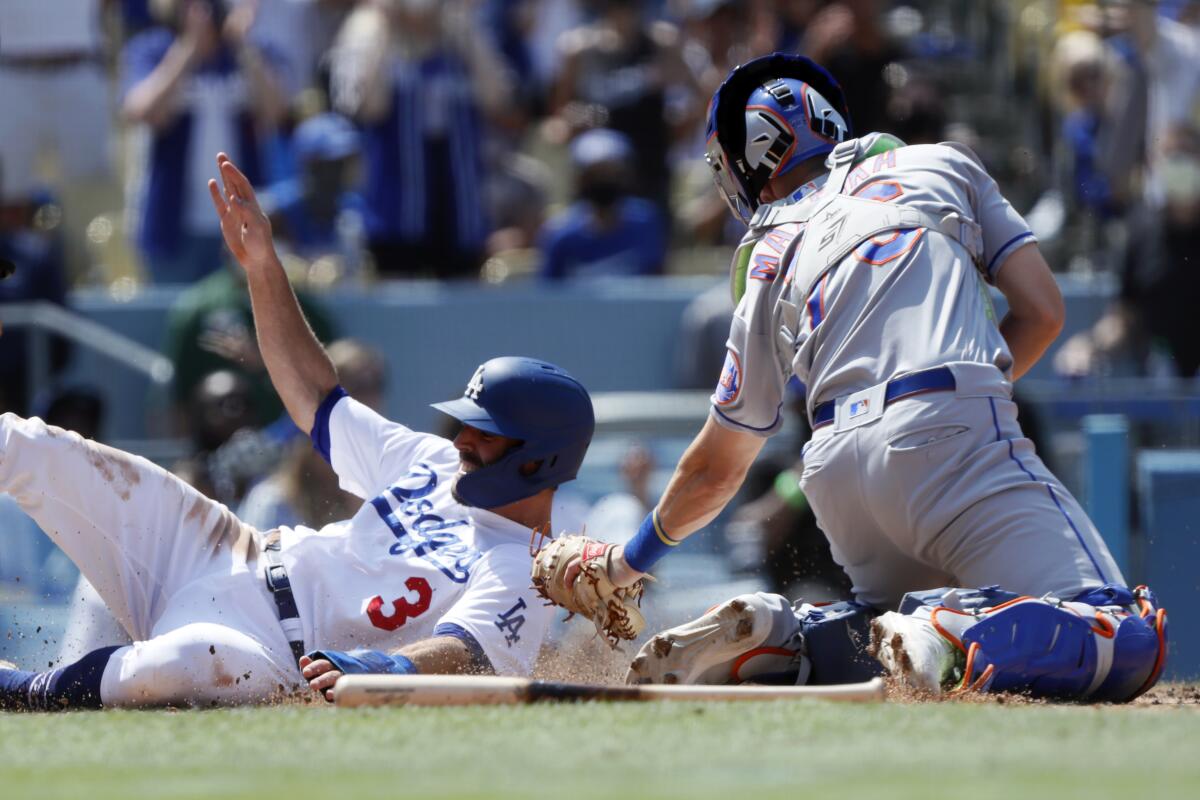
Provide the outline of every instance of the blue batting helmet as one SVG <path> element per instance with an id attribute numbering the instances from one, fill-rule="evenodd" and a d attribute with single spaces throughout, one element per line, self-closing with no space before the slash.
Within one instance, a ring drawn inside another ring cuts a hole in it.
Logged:
<path id="1" fill-rule="evenodd" d="M 706 160 L 714 172 L 714 179 L 734 214 L 747 223 L 759 204 L 759 194 L 771 178 L 785 174 L 803 161 L 830 153 L 837 144 L 853 135 L 842 88 L 828 72 L 806 57 L 777 53 L 750 61 L 733 69 L 711 99 L 708 116 Z"/>
<path id="2" fill-rule="evenodd" d="M 515 439 L 521 442 L 493 463 L 459 476 L 455 491 L 461 502 L 474 507 L 492 508 L 520 500 L 575 478 L 582 463 L 594 431 L 594 414 L 590 398 L 585 388 L 564 370 L 548 362 L 522 357 L 499 357 L 487 361 L 476 370 L 462 397 L 450 401 L 433 404 L 433 408 L 482 431 Z M 522 473 L 522 465 L 538 461 L 538 467 L 528 474 Z"/>

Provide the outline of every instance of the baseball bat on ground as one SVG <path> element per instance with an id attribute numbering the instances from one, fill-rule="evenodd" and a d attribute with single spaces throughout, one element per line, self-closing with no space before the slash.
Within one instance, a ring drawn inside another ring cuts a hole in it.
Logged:
<path id="1" fill-rule="evenodd" d="M 472 705 L 510 705 L 547 702 L 614 701 L 747 701 L 813 699 L 865 702 L 885 699 L 884 683 L 879 677 L 863 683 L 827 686 L 759 686 L 655 685 L 607 686 L 541 681 L 515 677 L 438 675 L 349 675 L 340 678 L 334 688 L 335 704 L 347 707 L 392 705 L 431 706 Z"/>

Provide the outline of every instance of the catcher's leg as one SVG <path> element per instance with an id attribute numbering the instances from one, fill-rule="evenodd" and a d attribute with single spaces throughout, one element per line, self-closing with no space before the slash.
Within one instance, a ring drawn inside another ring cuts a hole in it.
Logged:
<path id="1" fill-rule="evenodd" d="M 227 508 L 210 500 L 174 476 L 145 459 L 91 441 L 38 420 L 0 414 L 0 492 L 10 494 L 79 567 L 133 639 L 147 639 L 177 588 L 208 572 L 244 571 L 257 552 L 256 532 L 241 523 Z"/>
<path id="2" fill-rule="evenodd" d="M 704 684 L 755 683 L 832 684 L 865 680 L 881 672 L 877 663 L 865 655 L 867 640 L 867 621 L 872 613 L 868 606 L 849 600 L 820 606 L 799 602 L 792 606 L 780 595 L 759 593 L 742 595 L 717 606 L 695 620 L 660 633 L 643 646 L 631 664 L 627 683 L 675 683 Z"/>
<path id="3" fill-rule="evenodd" d="M 941 602 L 929 596 L 909 614 L 889 612 L 871 622 L 871 651 L 891 674 L 907 684 L 936 693 L 949 690 L 1016 691 L 1039 697 L 1081 700 L 1126 701 L 1151 688 L 1161 672 L 1166 652 L 1166 612 L 1156 608 L 1153 594 L 1144 588 L 1133 592 L 1112 584 L 1090 592 L 1071 602 L 1050 598 L 1015 597 L 996 590 L 942 590 Z"/>
<path id="4" fill-rule="evenodd" d="M 651 638 L 641 649 L 632 662 L 626 678 L 627 683 L 706 684 L 723 684 L 733 682 L 740 673 L 739 657 L 748 652 L 764 649 L 768 642 L 774 642 L 773 655 L 782 656 L 787 667 L 795 659 L 794 671 L 799 669 L 801 658 L 796 647 L 785 651 L 784 647 L 798 631 L 798 625 L 785 598 L 774 594 L 759 593 L 738 596 L 714 607 L 697 619 L 667 630 Z"/>

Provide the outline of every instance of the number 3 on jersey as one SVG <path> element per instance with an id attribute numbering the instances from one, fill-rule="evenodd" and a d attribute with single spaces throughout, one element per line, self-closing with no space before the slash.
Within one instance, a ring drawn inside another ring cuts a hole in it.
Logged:
<path id="1" fill-rule="evenodd" d="M 395 631 L 404 625 L 408 619 L 417 617 L 431 608 L 432 589 L 426 579 L 421 577 L 410 577 L 405 582 L 405 587 L 411 592 L 415 592 L 417 596 L 416 602 L 411 602 L 406 598 L 398 598 L 392 602 L 393 612 L 389 615 L 383 613 L 384 599 L 377 595 L 368 602 L 366 612 L 371 622 L 375 627 L 388 631 Z"/>

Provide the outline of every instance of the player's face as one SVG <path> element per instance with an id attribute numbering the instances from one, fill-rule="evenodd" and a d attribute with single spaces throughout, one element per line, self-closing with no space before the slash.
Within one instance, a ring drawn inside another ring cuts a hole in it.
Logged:
<path id="1" fill-rule="evenodd" d="M 520 443 L 519 440 L 486 432 L 465 424 L 453 442 L 460 455 L 460 467 L 462 472 L 468 473 L 494 462 L 501 458 L 509 449 Z"/>

